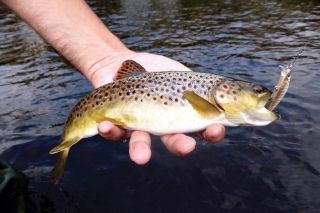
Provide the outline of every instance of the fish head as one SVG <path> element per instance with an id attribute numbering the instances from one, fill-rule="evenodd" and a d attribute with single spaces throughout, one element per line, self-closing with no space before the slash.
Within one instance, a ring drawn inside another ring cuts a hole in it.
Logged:
<path id="1" fill-rule="evenodd" d="M 211 94 L 214 99 L 214 104 L 222 110 L 225 114 L 227 120 L 235 125 L 248 125 L 261 126 L 266 125 L 273 121 L 280 119 L 279 115 L 266 109 L 265 107 L 266 103 L 271 99 L 272 92 L 265 87 L 260 85 L 238 80 L 226 78 L 221 81 L 212 89 Z"/>

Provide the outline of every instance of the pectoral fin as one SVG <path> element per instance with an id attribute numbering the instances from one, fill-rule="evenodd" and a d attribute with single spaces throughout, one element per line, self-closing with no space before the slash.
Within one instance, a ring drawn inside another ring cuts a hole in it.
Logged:
<path id="1" fill-rule="evenodd" d="M 192 91 L 187 91 L 187 90 L 183 92 L 185 98 L 187 99 L 194 109 L 195 110 L 202 116 L 209 119 L 212 119 L 220 116 L 221 114 L 220 110 L 215 107 L 217 106 L 215 106 Z"/>
<path id="2" fill-rule="evenodd" d="M 79 136 L 71 140 L 62 141 L 59 145 L 53 148 L 49 153 L 51 154 L 55 154 L 60 152 L 66 149 L 71 147 L 73 145 L 79 141 L 80 141 L 81 137 Z"/>
<path id="3" fill-rule="evenodd" d="M 98 123 L 100 123 L 104 121 L 108 121 L 114 124 L 114 125 L 121 126 L 119 127 L 125 126 L 125 123 L 120 121 L 119 120 L 107 117 L 100 113 L 96 112 L 94 112 L 90 117 Z"/>

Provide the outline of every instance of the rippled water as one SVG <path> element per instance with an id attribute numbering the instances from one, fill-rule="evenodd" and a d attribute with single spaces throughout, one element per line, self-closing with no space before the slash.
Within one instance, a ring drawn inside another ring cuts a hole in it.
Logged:
<path id="1" fill-rule="evenodd" d="M 259 1 L 213 1 L 169 0 L 153 1 L 136 0 L 108 1 L 97 0 L 88 2 L 106 25 L 132 50 L 161 54 L 181 62 L 196 71 L 205 71 L 263 84 L 271 89 L 277 82 L 280 71 L 277 65 L 290 63 L 309 38 L 313 38 L 302 55 L 294 64 L 289 91 L 277 109 L 281 113 L 282 119 L 265 127 L 246 127 L 228 128 L 226 137 L 222 143 L 214 145 L 198 140 L 196 151 L 184 158 L 174 156 L 168 152 L 157 138 L 153 138 L 153 157 L 147 165 L 137 166 L 128 158 L 128 143 L 106 141 L 98 136 L 84 140 L 72 149 L 62 181 L 57 187 L 51 182 L 50 172 L 57 159 L 47 153 L 56 144 L 61 134 L 64 121 L 75 103 L 84 95 L 92 90 L 92 86 L 24 23 L 7 9 L 0 7 L 0 155 L 30 177 L 29 195 L 41 212 L 232 212 L 320 212 L 320 120 L 320 100 L 319 96 L 320 80 L 319 61 L 320 33 L 315 32 L 320 22 L 320 4 L 316 1 Z"/>

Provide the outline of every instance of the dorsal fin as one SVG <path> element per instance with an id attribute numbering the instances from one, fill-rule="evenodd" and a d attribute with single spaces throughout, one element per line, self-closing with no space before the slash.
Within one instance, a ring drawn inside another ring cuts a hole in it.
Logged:
<path id="1" fill-rule="evenodd" d="M 138 63 L 132 60 L 127 60 L 123 62 L 121 66 L 118 70 L 114 78 L 112 79 L 115 81 L 120 79 L 125 78 L 137 73 L 142 73 L 147 71 Z"/>

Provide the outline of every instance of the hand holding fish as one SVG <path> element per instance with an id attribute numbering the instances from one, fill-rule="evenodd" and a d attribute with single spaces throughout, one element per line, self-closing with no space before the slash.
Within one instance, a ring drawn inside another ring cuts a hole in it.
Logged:
<path id="1" fill-rule="evenodd" d="M 279 119 L 279 115 L 264 108 L 273 93 L 263 86 L 214 74 L 189 72 L 188 68 L 177 62 L 162 56 L 143 53 L 136 53 L 130 50 L 114 35 L 108 29 L 94 13 L 84 0 L 36 0 L 32 1 L 0 0 L 24 20 L 56 50 L 82 73 L 94 86 L 95 90 L 81 99 L 71 112 L 65 124 L 63 134 L 59 143 L 49 154 L 59 154 L 58 162 L 52 172 L 54 182 L 58 183 L 62 175 L 70 148 L 83 138 L 90 137 L 99 133 L 104 137 L 114 140 L 130 138 L 130 148 L 129 152 L 132 160 L 139 164 L 145 164 L 151 157 L 150 145 L 151 141 L 149 133 L 160 136 L 165 145 L 172 153 L 183 156 L 192 151 L 195 146 L 195 140 L 181 133 L 202 131 L 198 135 L 209 142 L 218 142 L 223 139 L 225 132 L 223 125 L 228 126 L 248 125 L 257 126 L 262 126 Z M 271 110 L 281 101 L 287 87 L 280 87 L 280 80 L 273 95 Z M 154 73 L 151 71 L 167 71 Z"/>
<path id="2" fill-rule="evenodd" d="M 94 86 L 96 88 L 112 81 L 112 80 L 105 77 L 109 75 L 110 72 L 116 72 L 124 60 L 131 59 L 140 63 L 147 71 L 188 71 L 190 69 L 175 61 L 165 57 L 157 55 L 145 53 L 137 53 L 129 51 L 122 54 L 121 53 L 114 54 L 119 58 L 117 59 L 113 58 L 113 63 L 105 66 L 99 65 L 101 69 L 94 71 L 93 78 L 89 78 Z M 151 152 L 150 148 L 151 142 L 150 136 L 148 133 L 140 131 L 131 131 L 120 128 L 108 121 L 104 121 L 98 125 L 99 134 L 104 137 L 113 140 L 124 140 L 131 136 L 129 144 L 130 144 L 129 154 L 132 160 L 138 164 L 144 164 L 148 162 L 151 156 Z M 168 135 L 164 135 L 160 137 L 162 141 L 169 151 L 176 155 L 183 156 L 189 153 L 194 149 L 196 144 L 194 139 L 183 134 L 172 134 Z M 205 130 L 198 133 L 200 137 L 209 142 L 217 143 L 223 139 L 225 134 L 225 129 L 223 125 L 219 124 L 212 124 Z M 102 59 L 99 63 L 103 64 L 105 63 Z"/>
<path id="3" fill-rule="evenodd" d="M 0 2 L 4 3 L 30 25 L 42 37 L 64 57 L 72 64 L 92 83 L 95 88 L 111 82 L 117 70 L 123 61 L 127 59 L 136 60 L 144 66 L 149 71 L 190 70 L 178 62 L 163 57 L 150 54 L 138 53 L 131 51 L 114 35 L 107 28 L 90 8 L 85 1 L 77 0 L 34 0 L 32 6 L 25 1 L 9 0 L 0 0 Z M 108 122 L 102 122 L 99 126 L 99 131 L 102 136 L 115 140 L 128 138 L 131 134 L 130 147 L 130 156 L 136 163 L 141 164 L 146 163 L 149 159 L 151 154 L 150 149 L 150 138 L 148 133 L 126 131 L 115 126 Z M 180 155 L 184 155 L 192 151 L 195 145 L 195 140 L 179 133 L 179 135 L 166 135 L 161 138 L 168 149 L 173 153 Z M 217 142 L 221 140 L 224 136 L 224 127 L 221 125 L 214 125 L 209 127 L 208 131 L 199 134 L 208 141 Z"/>

